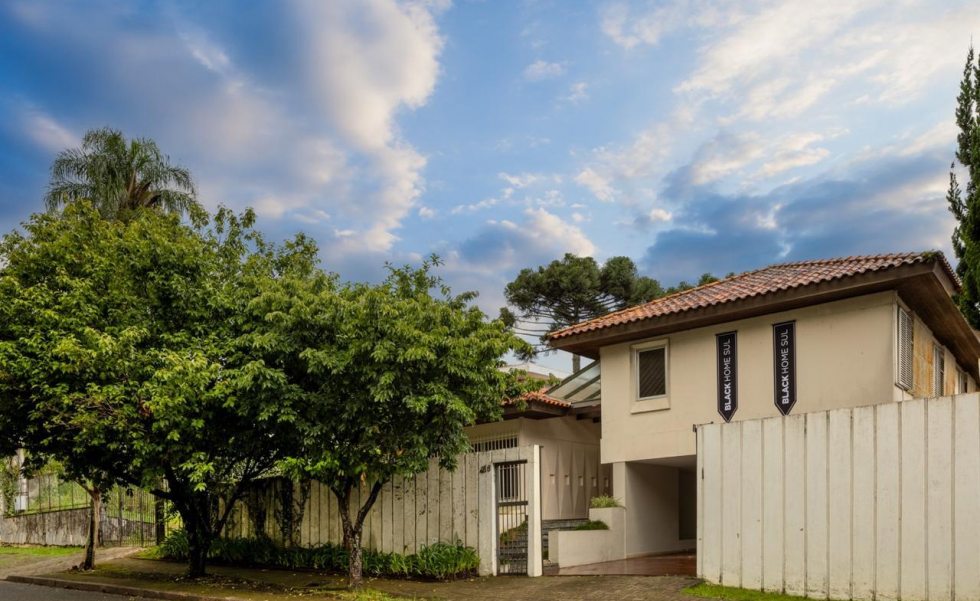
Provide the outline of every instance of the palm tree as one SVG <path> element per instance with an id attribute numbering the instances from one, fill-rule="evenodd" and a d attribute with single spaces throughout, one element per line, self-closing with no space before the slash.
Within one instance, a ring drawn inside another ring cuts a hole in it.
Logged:
<path id="1" fill-rule="evenodd" d="M 189 172 L 186 168 L 172 165 L 152 139 L 138 138 L 127 141 L 120 131 L 109 128 L 91 129 L 85 135 L 80 148 L 67 149 L 58 154 L 51 168 L 51 180 L 44 200 L 48 211 L 56 211 L 68 203 L 82 198 L 90 200 L 105 218 L 121 218 L 138 211 L 150 208 L 181 215 L 189 214 L 193 219 L 204 212 L 196 200 L 196 191 Z"/>

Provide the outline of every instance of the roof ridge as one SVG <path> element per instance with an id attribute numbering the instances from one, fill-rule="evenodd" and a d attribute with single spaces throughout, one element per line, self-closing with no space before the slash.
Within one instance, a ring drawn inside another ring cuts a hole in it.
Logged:
<path id="1" fill-rule="evenodd" d="M 920 251 L 860 255 L 832 258 L 806 260 L 772 264 L 673 293 L 556 330 L 549 335 L 550 339 L 561 338 L 578 333 L 651 318 L 773 293 L 799 287 L 856 276 L 861 274 L 924 262 L 937 262 L 957 286 L 961 284 L 942 251 Z M 717 287 L 723 287 L 719 292 L 713 292 Z"/>

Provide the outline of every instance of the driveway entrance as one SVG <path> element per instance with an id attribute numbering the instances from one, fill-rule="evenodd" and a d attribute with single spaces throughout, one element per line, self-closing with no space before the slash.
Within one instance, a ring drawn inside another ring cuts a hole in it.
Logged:
<path id="1" fill-rule="evenodd" d="M 566 568 L 554 568 L 550 571 L 546 570 L 545 575 L 570 576 L 599 575 L 658 576 L 696 576 L 696 556 L 694 552 L 688 553 L 640 557 L 628 559 L 583 565 Z"/>

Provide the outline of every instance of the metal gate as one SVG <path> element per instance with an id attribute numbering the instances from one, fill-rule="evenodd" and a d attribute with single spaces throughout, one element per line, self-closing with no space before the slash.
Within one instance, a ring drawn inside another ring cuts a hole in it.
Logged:
<path id="1" fill-rule="evenodd" d="M 497 557 L 498 575 L 526 575 L 528 563 L 528 500 L 525 475 L 526 461 L 512 461 L 495 464 L 496 511 L 498 546 Z"/>

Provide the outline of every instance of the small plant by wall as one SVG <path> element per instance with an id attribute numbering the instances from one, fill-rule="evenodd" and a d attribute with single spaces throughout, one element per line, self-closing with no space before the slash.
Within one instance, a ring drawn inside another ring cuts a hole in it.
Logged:
<path id="1" fill-rule="evenodd" d="M 622 506 L 616 498 L 609 495 L 603 495 L 601 496 L 593 497 L 590 502 L 590 508 L 616 508 Z"/>
<path id="2" fill-rule="evenodd" d="M 609 530 L 608 525 L 604 522 L 600 520 L 592 520 L 582 523 L 575 527 L 575 530 L 579 531 L 600 530 Z"/>

